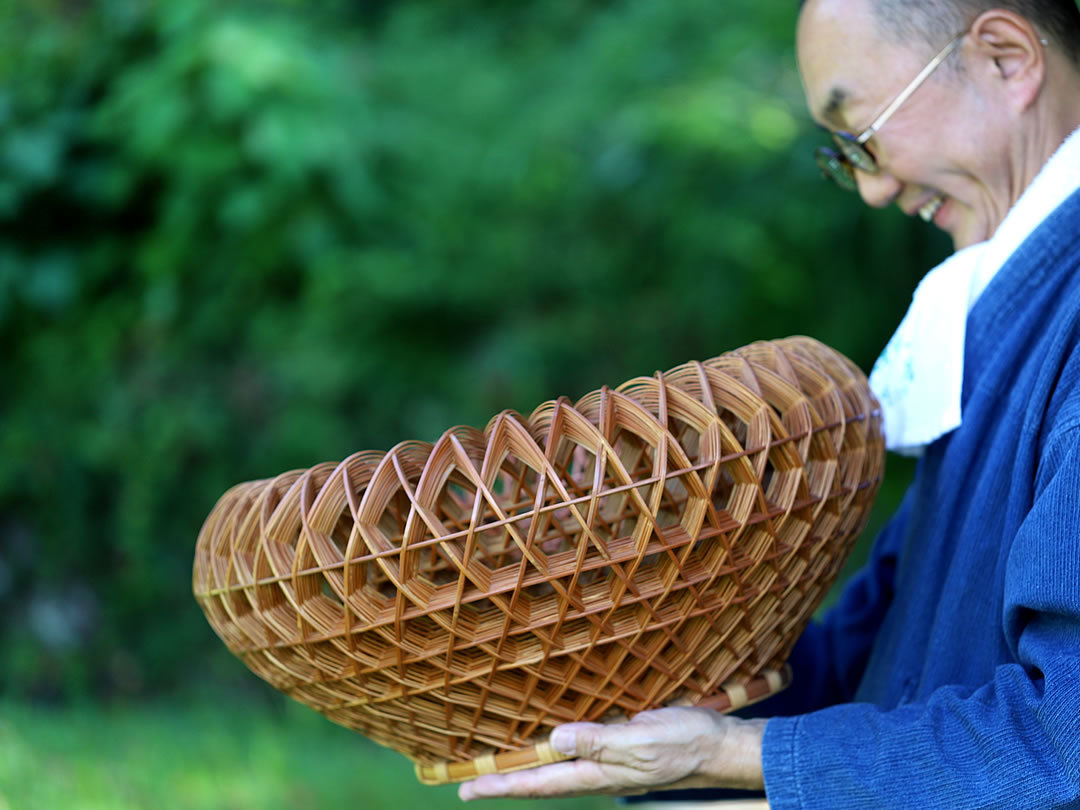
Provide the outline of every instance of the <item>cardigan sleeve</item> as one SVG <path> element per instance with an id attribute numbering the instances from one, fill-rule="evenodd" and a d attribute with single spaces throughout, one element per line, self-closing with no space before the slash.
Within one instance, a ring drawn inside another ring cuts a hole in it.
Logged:
<path id="1" fill-rule="evenodd" d="M 873 641 L 892 600 L 897 553 L 907 524 L 912 496 L 909 490 L 900 507 L 876 537 L 867 562 L 849 581 L 837 602 L 820 621 L 812 621 L 797 642 L 788 660 L 793 672 L 793 683 L 787 690 L 740 713 L 745 716 L 768 717 L 800 714 L 851 700 L 865 667 Z"/>
<path id="2" fill-rule="evenodd" d="M 790 718 L 773 718 L 768 722 L 763 743 L 763 766 L 770 805 L 776 810 L 788 808 L 945 807 L 1074 807 L 1080 804 L 1080 600 L 1080 429 L 1073 427 L 1048 446 L 1040 466 L 1036 499 L 1010 546 L 1005 583 L 1004 631 L 1015 660 L 999 665 L 988 682 L 978 687 L 944 686 L 931 693 L 925 702 L 904 704 L 889 712 L 867 704 L 849 703 Z"/>

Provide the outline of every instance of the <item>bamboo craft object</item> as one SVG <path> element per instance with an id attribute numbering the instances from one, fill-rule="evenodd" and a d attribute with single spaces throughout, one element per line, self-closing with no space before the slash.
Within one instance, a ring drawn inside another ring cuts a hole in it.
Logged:
<path id="1" fill-rule="evenodd" d="M 483 429 L 452 428 L 433 445 L 416 441 L 234 487 L 221 497 L 197 538 L 193 590 L 214 631 L 256 674 L 303 704 L 414 759 L 420 781 L 440 784 L 562 759 L 545 741 L 551 728 L 564 722 L 609 720 L 672 703 L 735 709 L 787 686 L 786 658 L 864 525 L 884 468 L 880 409 L 862 372 L 843 356 L 810 338 L 755 343 L 735 352 L 587 394 L 575 404 L 564 398 L 543 404 L 527 418 L 503 411 Z"/>

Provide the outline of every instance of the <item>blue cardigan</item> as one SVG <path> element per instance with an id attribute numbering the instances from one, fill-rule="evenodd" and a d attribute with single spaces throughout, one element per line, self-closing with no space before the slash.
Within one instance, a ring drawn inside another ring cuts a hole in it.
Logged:
<path id="1" fill-rule="evenodd" d="M 811 624 L 792 655 L 795 684 L 768 707 L 775 716 L 766 725 L 762 760 L 771 808 L 1080 807 L 1080 195 L 1077 191 L 1034 231 L 983 292 L 967 320 L 961 427 L 930 445 L 901 507 L 877 539 L 869 561 L 822 623 Z"/>

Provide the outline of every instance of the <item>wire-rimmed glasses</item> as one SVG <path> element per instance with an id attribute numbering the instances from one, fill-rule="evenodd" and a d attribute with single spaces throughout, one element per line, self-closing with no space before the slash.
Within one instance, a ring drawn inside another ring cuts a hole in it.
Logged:
<path id="1" fill-rule="evenodd" d="M 895 98 L 871 124 L 857 136 L 845 131 L 837 131 L 831 134 L 836 149 L 820 146 L 815 152 L 815 159 L 824 176 L 846 190 L 853 191 L 857 189 L 855 169 L 871 174 L 877 174 L 880 170 L 875 158 L 865 145 L 897 110 L 948 56 L 966 35 L 966 30 L 952 39 Z"/>

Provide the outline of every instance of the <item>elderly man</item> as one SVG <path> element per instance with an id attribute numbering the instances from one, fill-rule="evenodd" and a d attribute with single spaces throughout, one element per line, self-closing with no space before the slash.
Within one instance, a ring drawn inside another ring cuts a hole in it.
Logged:
<path id="1" fill-rule="evenodd" d="M 551 733 L 553 746 L 579 759 L 513 775 L 484 777 L 461 788 L 463 799 L 500 795 L 541 796 L 711 786 L 765 788 L 772 807 L 1080 807 L 1080 191 L 1080 15 L 1074 0 L 806 0 L 798 24 L 798 59 L 812 116 L 834 135 L 817 157 L 825 173 L 876 207 L 892 203 L 950 233 L 958 252 L 922 282 L 907 316 L 871 376 L 884 405 L 889 446 L 922 454 L 914 481 L 898 512 L 877 539 L 869 561 L 822 623 L 811 624 L 791 656 L 796 686 L 770 703 L 770 720 L 742 720 L 695 709 L 666 709 L 640 714 L 625 726 L 566 725 Z"/>

